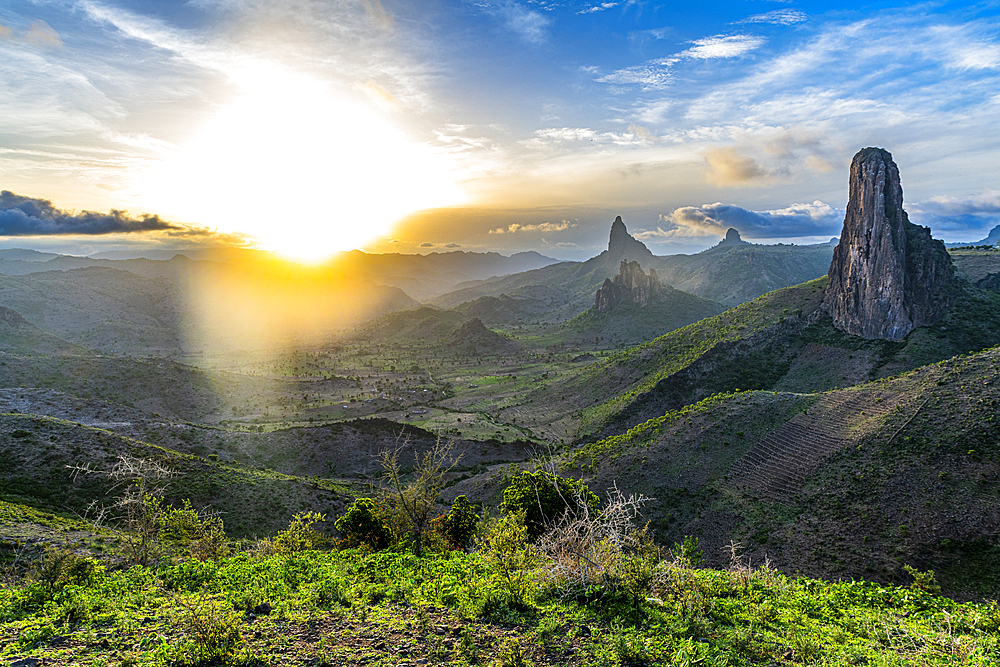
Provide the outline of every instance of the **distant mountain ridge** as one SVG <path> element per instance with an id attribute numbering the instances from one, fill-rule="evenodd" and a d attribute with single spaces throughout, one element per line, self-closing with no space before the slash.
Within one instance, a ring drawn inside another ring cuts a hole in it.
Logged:
<path id="1" fill-rule="evenodd" d="M 564 262 L 522 273 L 473 284 L 431 299 L 430 304 L 449 309 L 485 297 L 527 298 L 542 289 L 555 301 L 545 315 L 555 321 L 571 318 L 591 307 L 596 289 L 619 272 L 621 260 L 638 261 L 644 270 L 655 269 L 660 283 L 690 294 L 731 306 L 745 302 L 772 290 L 797 284 L 823 275 L 827 272 L 833 252 L 833 243 L 802 246 L 788 245 L 758 245 L 744 242 L 736 229 L 730 229 L 725 239 L 714 247 L 693 255 L 654 256 L 641 241 L 630 235 L 619 215 L 612 225 L 608 249 L 584 262 Z"/>

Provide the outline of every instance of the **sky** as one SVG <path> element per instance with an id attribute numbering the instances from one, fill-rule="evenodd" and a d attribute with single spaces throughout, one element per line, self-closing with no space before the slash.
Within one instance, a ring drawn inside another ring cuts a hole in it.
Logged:
<path id="1" fill-rule="evenodd" d="M 0 13 L 0 245 L 87 254 L 108 250 L 250 245 L 313 261 L 352 247 L 374 252 L 535 251 L 562 259 L 584 259 L 601 252 L 616 214 L 656 254 L 695 252 L 716 244 L 731 226 L 754 243 L 818 243 L 839 234 L 846 204 L 850 158 L 864 146 L 883 146 L 898 162 L 909 219 L 947 241 L 975 241 L 1000 221 L 1000 2 L 852 3 L 753 0 L 691 3 L 626 0 L 4 0 Z"/>

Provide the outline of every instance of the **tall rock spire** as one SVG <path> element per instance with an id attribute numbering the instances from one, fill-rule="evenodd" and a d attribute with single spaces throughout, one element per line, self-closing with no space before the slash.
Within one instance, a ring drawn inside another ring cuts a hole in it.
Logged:
<path id="1" fill-rule="evenodd" d="M 645 262 L 648 267 L 648 260 L 653 259 L 653 254 L 642 242 L 637 240 L 629 234 L 621 216 L 617 216 L 611 228 L 608 250 L 608 262 L 617 267 L 622 260 Z"/>
<path id="2" fill-rule="evenodd" d="M 941 241 L 931 239 L 929 229 L 911 224 L 903 208 L 903 199 L 898 169 L 889 152 L 879 148 L 865 148 L 855 155 L 850 170 L 850 196 L 840 241 L 834 252 L 824 304 L 838 328 L 848 333 L 871 339 L 900 340 L 916 327 L 932 322 L 941 316 L 948 304 L 954 269 L 950 257 Z"/>

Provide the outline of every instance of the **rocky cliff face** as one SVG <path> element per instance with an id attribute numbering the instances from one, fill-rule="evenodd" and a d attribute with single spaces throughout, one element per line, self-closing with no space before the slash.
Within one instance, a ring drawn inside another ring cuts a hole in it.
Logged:
<path id="1" fill-rule="evenodd" d="M 850 173 L 850 196 L 842 232 L 831 263 L 824 305 L 833 318 L 835 326 L 848 333 L 871 339 L 900 340 L 916 327 L 933 322 L 940 317 L 947 305 L 954 274 L 952 262 L 942 242 L 931 238 L 929 229 L 909 223 L 904 207 L 898 169 L 889 152 L 878 148 L 866 148 L 854 156 Z"/>
<path id="2" fill-rule="evenodd" d="M 645 273 L 638 262 L 634 261 L 622 260 L 619 274 L 612 279 L 606 279 L 596 295 L 594 310 L 598 313 L 607 312 L 623 301 L 630 301 L 643 307 L 648 306 L 662 289 L 654 269 L 650 269 L 649 274 Z"/>
<path id="3" fill-rule="evenodd" d="M 614 263 L 624 260 L 638 261 L 648 264 L 654 257 L 652 253 L 642 242 L 635 239 L 628 233 L 625 225 L 622 220 L 621 216 L 617 216 L 611 228 L 608 250 L 608 261 Z"/>

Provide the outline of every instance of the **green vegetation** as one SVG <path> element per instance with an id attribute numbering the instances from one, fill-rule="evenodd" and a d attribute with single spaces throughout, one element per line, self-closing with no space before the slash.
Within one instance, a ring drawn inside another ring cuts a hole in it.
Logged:
<path id="1" fill-rule="evenodd" d="M 731 665 L 780 663 L 799 665 L 993 665 L 1000 659 L 1000 608 L 995 603 L 959 604 L 921 589 L 785 577 L 765 567 L 752 570 L 737 561 L 726 570 L 695 569 L 682 560 L 652 558 L 642 596 L 632 597 L 623 585 L 620 591 L 568 599 L 542 582 L 546 560 L 531 556 L 530 548 L 513 536 L 481 553 L 442 552 L 429 554 L 298 551 L 270 556 L 244 552 L 216 561 L 183 560 L 161 566 L 110 571 L 91 560 L 51 555 L 29 580 L 0 588 L 0 654 L 7 661 L 29 656 L 53 664 L 176 666 L 180 665 L 351 664 L 396 665 L 403 662 L 457 665 Z M 516 591 L 521 604 L 497 603 Z"/>
<path id="2" fill-rule="evenodd" d="M 566 513 L 573 514 L 582 510 L 586 507 L 595 508 L 599 505 L 599 497 L 590 491 L 582 481 L 565 478 L 543 470 L 533 472 L 525 471 L 510 480 L 509 486 L 504 490 L 501 511 L 509 515 L 522 514 L 529 538 L 535 539 L 562 519 Z"/>

